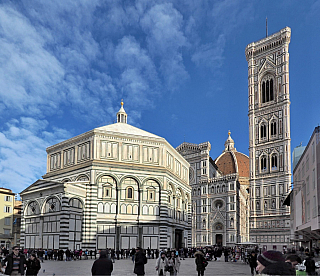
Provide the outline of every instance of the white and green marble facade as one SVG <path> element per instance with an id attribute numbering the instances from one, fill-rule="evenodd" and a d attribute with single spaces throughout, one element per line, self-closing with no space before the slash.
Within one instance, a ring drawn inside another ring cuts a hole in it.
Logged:
<path id="1" fill-rule="evenodd" d="M 118 123 L 98 128 L 47 148 L 47 172 L 42 179 L 37 181 L 22 192 L 21 196 L 23 201 L 23 214 L 21 234 L 21 244 L 26 248 L 65 248 L 100 249 L 107 248 L 124 249 L 139 246 L 146 248 L 174 248 L 178 246 L 191 246 L 191 188 L 189 184 L 189 164 L 165 139 L 132 126 L 126 123 L 127 117 L 122 106 L 117 115 Z"/>

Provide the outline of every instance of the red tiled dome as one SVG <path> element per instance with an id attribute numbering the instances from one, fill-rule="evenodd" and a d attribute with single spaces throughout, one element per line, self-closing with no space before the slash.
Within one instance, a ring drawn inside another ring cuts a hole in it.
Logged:
<path id="1" fill-rule="evenodd" d="M 236 151 L 224 151 L 215 161 L 215 163 L 218 167 L 221 172 L 225 175 L 236 173 L 239 173 L 240 178 L 241 177 L 248 177 L 249 179 L 249 157 L 244 154 L 240 153 Z"/>

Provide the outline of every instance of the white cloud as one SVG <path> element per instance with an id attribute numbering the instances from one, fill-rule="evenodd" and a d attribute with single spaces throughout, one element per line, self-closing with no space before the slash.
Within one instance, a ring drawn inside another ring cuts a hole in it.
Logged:
<path id="1" fill-rule="evenodd" d="M 46 170 L 46 147 L 68 138 L 72 137 L 68 131 L 57 128 L 48 131 L 48 122 L 45 120 L 35 120 L 34 118 L 26 117 L 21 117 L 19 120 L 15 119 L 6 124 L 5 129 L 0 134 L 0 173 L 1 185 L 10 189 L 17 193 L 21 191 L 45 174 Z"/>
<path id="2" fill-rule="evenodd" d="M 226 41 L 224 35 L 220 35 L 215 43 L 209 43 L 202 45 L 199 46 L 196 50 L 191 59 L 197 66 L 203 66 L 203 65 L 213 69 L 214 68 L 219 68 L 222 64 L 224 59 L 223 56 Z"/>

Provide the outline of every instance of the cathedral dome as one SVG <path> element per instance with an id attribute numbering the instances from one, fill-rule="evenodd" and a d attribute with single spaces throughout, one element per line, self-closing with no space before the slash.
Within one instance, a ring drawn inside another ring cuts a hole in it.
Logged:
<path id="1" fill-rule="evenodd" d="M 221 155 L 214 161 L 223 175 L 238 173 L 240 177 L 249 177 L 249 157 L 246 155 L 237 151 L 234 146 L 234 140 L 231 138 L 230 133 L 231 135 L 230 130 L 228 134 L 228 138 L 225 143 L 225 149 Z"/>

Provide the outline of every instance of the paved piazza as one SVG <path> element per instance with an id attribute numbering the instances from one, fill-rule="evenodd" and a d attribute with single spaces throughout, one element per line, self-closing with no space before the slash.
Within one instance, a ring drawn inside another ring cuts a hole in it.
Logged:
<path id="1" fill-rule="evenodd" d="M 38 275 L 40 276 L 45 275 L 53 275 L 57 276 L 68 275 L 91 275 L 91 268 L 94 260 L 90 260 L 72 261 L 44 261 Z M 238 263 L 219 261 L 211 261 L 208 266 L 205 272 L 205 275 L 250 275 L 250 267 L 247 265 L 242 263 Z M 116 260 L 114 264 L 114 269 L 112 275 L 114 276 L 127 275 L 125 276 L 133 275 L 137 275 L 133 273 L 133 262 L 129 259 L 125 259 L 123 260 Z M 180 274 L 179 272 L 178 276 L 182 276 L 197 275 L 195 268 L 195 258 L 188 258 L 181 261 Z M 155 259 L 148 259 L 148 262 L 146 266 L 146 276 L 157 275 L 155 269 Z"/>

